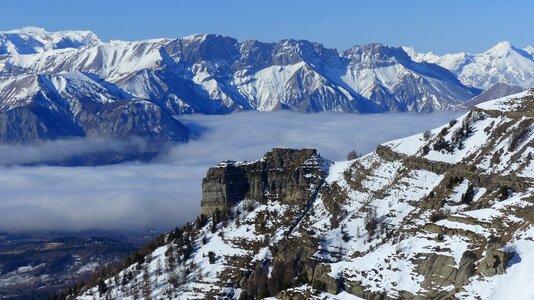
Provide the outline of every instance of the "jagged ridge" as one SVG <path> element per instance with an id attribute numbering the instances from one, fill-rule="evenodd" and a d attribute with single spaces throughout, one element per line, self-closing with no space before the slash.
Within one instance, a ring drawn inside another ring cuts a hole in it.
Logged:
<path id="1" fill-rule="evenodd" d="M 17 128 L 2 127 L 0 141 L 15 142 L 89 134 L 110 135 L 110 127 L 85 129 L 80 116 L 89 114 L 93 119 L 95 102 L 106 111 L 103 124 L 114 124 L 117 120 L 107 120 L 109 110 L 119 109 L 110 102 L 150 102 L 150 110 L 158 110 L 162 120 L 147 118 L 141 127 L 156 123 L 162 128 L 157 132 L 149 130 L 141 134 L 155 139 L 180 140 L 187 138 L 180 126 L 166 115 L 190 113 L 223 114 L 243 110 L 269 111 L 287 109 L 304 112 L 334 111 L 353 112 L 415 111 L 420 112 L 449 109 L 473 97 L 480 91 L 463 85 L 450 71 L 436 65 L 415 62 L 401 49 L 378 44 L 359 46 L 340 52 L 309 41 L 288 39 L 273 43 L 265 43 L 253 40 L 241 42 L 229 37 L 211 34 L 197 35 L 176 39 L 162 39 L 132 42 L 114 41 L 103 43 L 92 32 L 49 32 L 36 27 L 0 33 L 0 118 L 13 119 L 13 113 L 21 120 Z M 38 135 L 24 135 L 31 129 L 33 133 L 37 127 L 43 128 Z M 39 107 L 43 112 L 27 111 L 31 107 Z M 71 128 L 63 131 L 54 131 L 57 126 Z M 151 114 L 140 109 L 139 114 Z M 13 112 L 23 110 L 24 114 Z M 25 126 L 27 118 L 30 126 Z M 19 132 L 11 134 L 11 129 Z"/>

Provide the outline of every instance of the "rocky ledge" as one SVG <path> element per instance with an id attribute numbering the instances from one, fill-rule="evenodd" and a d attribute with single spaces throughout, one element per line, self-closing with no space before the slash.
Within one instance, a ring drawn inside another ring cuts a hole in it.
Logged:
<path id="1" fill-rule="evenodd" d="M 208 170 L 207 175 L 203 180 L 202 189 L 201 213 L 209 217 L 217 210 L 226 211 L 244 199 L 252 199 L 265 203 L 269 200 L 275 200 L 288 204 L 301 205 L 312 199 L 318 188 L 324 180 L 327 174 L 327 168 L 328 162 L 319 155 L 315 149 L 305 149 L 299 150 L 283 148 L 276 148 L 264 155 L 263 159 L 249 163 L 239 163 L 231 161 L 224 162 Z"/>

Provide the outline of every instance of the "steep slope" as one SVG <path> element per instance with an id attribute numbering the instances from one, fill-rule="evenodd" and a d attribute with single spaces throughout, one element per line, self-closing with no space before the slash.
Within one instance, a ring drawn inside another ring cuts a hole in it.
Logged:
<path id="1" fill-rule="evenodd" d="M 188 139 L 187 129 L 179 122 L 172 117 L 168 111 L 151 102 L 135 98 L 118 87 L 92 74 L 76 71 L 68 73 L 60 73 L 56 75 L 25 75 L 10 77 L 0 84 L 0 97 L 3 101 L 0 105 L 0 141 L 7 143 L 25 143 L 51 139 L 89 136 L 114 137 L 124 139 L 137 136 L 146 139 L 155 145 L 170 141 L 184 141 Z"/>
<path id="2" fill-rule="evenodd" d="M 82 128 L 73 121 L 71 112 L 68 107 L 68 105 L 53 86 L 48 77 L 44 76 L 28 75 L 23 75 L 3 80 L 0 84 L 0 96 L 3 101 L 0 105 L 0 140 L 4 143 L 23 143 L 41 140 L 68 137 L 84 136 L 84 132 Z"/>
<path id="3" fill-rule="evenodd" d="M 534 58 L 532 55 L 531 48 L 520 49 L 513 46 L 508 42 L 500 42 L 485 52 L 478 54 L 458 53 L 439 56 L 432 53 L 422 54 L 416 52 L 413 48 L 405 47 L 405 49 L 415 61 L 424 61 L 437 64 L 449 70 L 458 76 L 459 80 L 466 85 L 483 89 L 487 89 L 498 82 L 530 88 L 534 86 Z"/>
<path id="4" fill-rule="evenodd" d="M 228 161 L 210 169 L 203 183 L 202 214 L 196 221 L 161 237 L 148 252 L 134 256 L 113 272 L 101 274 L 94 287 L 82 290 L 78 299 L 139 298 L 204 299 L 208 298 L 245 299 L 272 297 L 279 299 L 344 299 L 348 297 L 372 299 L 475 299 L 532 298 L 534 290 L 516 288 L 528 285 L 528 272 L 534 262 L 533 250 L 534 136 L 534 90 L 481 104 L 463 116 L 437 129 L 381 145 L 372 153 L 352 161 L 332 162 L 323 158 L 314 150 L 274 149 L 258 161 L 240 163 Z"/>
<path id="5" fill-rule="evenodd" d="M 340 78 L 363 95 L 375 102 L 383 109 L 387 111 L 417 111 L 421 112 L 446 109 L 455 104 L 463 102 L 467 98 L 478 93 L 476 89 L 468 89 L 463 86 L 454 75 L 439 66 L 431 64 L 414 62 L 403 49 L 390 47 L 379 44 L 371 44 L 364 46 L 360 46 L 347 50 L 344 54 L 350 61 L 347 73 Z"/>
<path id="6" fill-rule="evenodd" d="M 492 100 L 519 93 L 525 90 L 523 87 L 511 85 L 504 83 L 499 83 L 495 84 L 480 94 L 468 101 L 463 103 L 458 107 L 465 108 L 471 108 L 475 106 L 484 102 Z"/>
<path id="7" fill-rule="evenodd" d="M 121 82 L 135 72 L 148 68 L 158 69 L 158 63 L 161 58 L 159 41 L 131 43 L 121 42 L 102 43 L 91 31 L 72 31 L 48 32 L 43 29 L 29 27 L 0 33 L 0 141 L 4 143 L 27 143 L 53 139 L 93 136 L 127 139 L 143 138 L 142 149 L 132 149 L 132 152 L 154 153 L 166 142 L 186 141 L 188 137 L 187 129 L 178 121 L 173 118 L 171 111 L 146 97 L 139 97 L 111 82 Z"/>

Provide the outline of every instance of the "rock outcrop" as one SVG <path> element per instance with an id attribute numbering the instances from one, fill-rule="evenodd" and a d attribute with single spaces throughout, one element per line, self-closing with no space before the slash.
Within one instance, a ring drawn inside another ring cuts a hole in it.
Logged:
<path id="1" fill-rule="evenodd" d="M 298 150 L 283 148 L 276 148 L 266 154 L 260 161 L 249 163 L 239 163 L 228 161 L 208 170 L 207 176 L 203 179 L 202 190 L 201 213 L 207 216 L 211 216 L 215 210 L 226 211 L 244 199 L 253 199 L 265 203 L 269 200 L 280 201 L 281 203 L 299 206 L 305 204 L 312 198 L 322 183 L 327 174 L 328 162 L 324 159 L 313 149 L 306 149 Z"/>

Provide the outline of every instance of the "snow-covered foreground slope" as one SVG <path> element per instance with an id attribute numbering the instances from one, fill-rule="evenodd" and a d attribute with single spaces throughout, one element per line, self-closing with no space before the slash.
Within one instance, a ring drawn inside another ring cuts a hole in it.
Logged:
<path id="1" fill-rule="evenodd" d="M 161 237 L 143 252 L 133 256 L 120 267 L 96 277 L 91 288 L 82 288 L 79 299 L 139 298 L 205 299 L 209 298 L 244 299 L 272 297 L 278 299 L 407 299 L 450 298 L 475 299 L 532 298 L 534 291 L 527 283 L 529 270 L 534 266 L 534 160 L 534 93 L 530 91 L 482 104 L 456 120 L 434 130 L 384 144 L 368 155 L 352 161 L 334 162 L 324 159 L 314 150 L 274 149 L 258 161 L 240 163 L 227 161 L 209 170 L 203 182 L 202 216 L 195 222 Z"/>
<path id="2" fill-rule="evenodd" d="M 524 49 L 519 49 L 515 47 L 508 42 L 499 42 L 493 47 L 482 53 L 476 54 L 463 53 L 449 54 L 439 56 L 432 53 L 418 53 L 412 48 L 404 46 L 404 50 L 411 56 L 413 60 L 420 62 L 427 62 L 437 64 L 449 70 L 458 76 L 458 79 L 468 86 L 472 86 L 483 89 L 487 89 L 498 82 L 530 88 L 534 87 L 534 59 L 532 46 L 529 46 Z"/>

